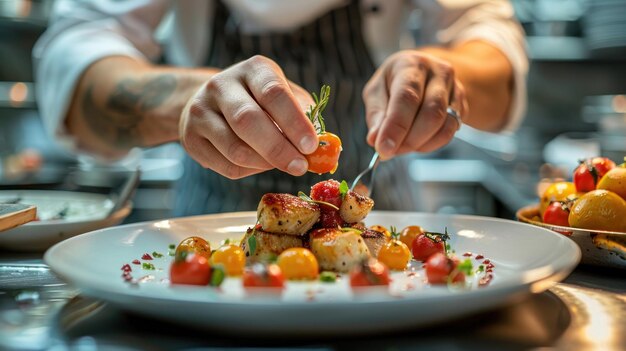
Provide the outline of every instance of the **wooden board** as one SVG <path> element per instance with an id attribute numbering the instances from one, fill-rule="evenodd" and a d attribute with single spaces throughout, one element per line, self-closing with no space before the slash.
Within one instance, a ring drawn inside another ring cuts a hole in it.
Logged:
<path id="1" fill-rule="evenodd" d="M 36 218 L 36 207 L 34 206 L 22 204 L 0 204 L 0 232 L 7 230 L 32 221 Z"/>

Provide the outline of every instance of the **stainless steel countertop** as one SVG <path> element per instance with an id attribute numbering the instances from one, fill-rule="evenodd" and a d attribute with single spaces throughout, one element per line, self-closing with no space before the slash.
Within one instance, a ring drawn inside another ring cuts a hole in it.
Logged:
<path id="1" fill-rule="evenodd" d="M 505 307 L 426 328 L 401 330 L 392 334 L 339 338 L 325 338 L 263 339 L 198 330 L 125 312 L 112 305 L 80 295 L 78 291 L 58 280 L 43 263 L 39 254 L 0 253 L 0 349 L 32 350 L 51 349 L 93 350 L 228 349 L 244 349 L 353 350 L 401 350 L 406 349 L 429 350 L 515 350 L 538 349 L 575 350 L 623 350 L 626 344 L 626 282 L 623 271 L 581 265 L 562 283 L 558 284 L 546 292 L 534 295 Z"/>

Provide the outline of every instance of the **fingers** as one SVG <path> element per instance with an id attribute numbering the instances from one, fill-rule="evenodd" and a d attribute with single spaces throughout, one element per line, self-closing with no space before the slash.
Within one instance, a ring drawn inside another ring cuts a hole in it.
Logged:
<path id="1" fill-rule="evenodd" d="M 369 131 L 367 137 L 367 141 L 370 146 L 374 147 L 380 124 L 384 119 L 388 103 L 388 92 L 386 84 L 385 74 L 381 71 L 377 71 L 364 88 L 362 96 L 365 105 L 366 117 L 366 121 Z"/>
<path id="2" fill-rule="evenodd" d="M 451 120 L 453 128 L 451 134 L 448 133 L 447 120 L 451 118 L 447 116 L 447 110 L 454 81 L 452 67 L 439 65 L 432 68 L 433 72 L 426 86 L 422 103 L 416 116 L 413 124 L 401 148 L 403 151 L 407 150 L 419 151 L 424 149 L 425 145 L 429 145 L 434 142 L 438 145 L 443 146 L 442 141 L 438 140 L 440 138 L 447 138 L 446 143 L 452 138 L 457 129 L 456 121 Z M 437 135 L 437 140 L 432 139 Z"/>
<path id="3" fill-rule="evenodd" d="M 421 64 L 399 65 L 394 67 L 389 73 L 389 101 L 386 112 L 386 116 L 380 125 L 380 129 L 376 138 L 375 146 L 383 158 L 387 158 L 393 156 L 397 150 L 404 142 L 411 128 L 414 123 L 415 117 L 425 97 L 424 88 L 427 76 L 427 72 L 426 65 Z"/>
<path id="4" fill-rule="evenodd" d="M 248 60 L 250 69 L 246 70 L 244 79 L 258 105 L 270 115 L 272 120 L 276 123 L 288 139 L 301 153 L 308 154 L 314 152 L 318 145 L 318 139 L 314 128 L 291 90 L 290 84 L 279 67 L 272 61 L 259 55 Z"/>
<path id="5" fill-rule="evenodd" d="M 209 140 L 216 149 L 230 162 L 241 167 L 268 170 L 274 168 L 253 149 L 237 136 L 226 122 L 222 116 L 211 110 L 206 110 L 200 118 L 195 118 L 191 128 L 198 131 L 199 135 Z"/>
<path id="6" fill-rule="evenodd" d="M 227 123 L 232 130 L 244 143 L 248 145 L 272 166 L 293 175 L 302 175 L 308 170 L 308 163 L 304 157 L 276 126 L 274 122 L 249 94 L 247 90 L 241 85 L 232 85 L 227 89 L 222 89 L 214 92 L 216 96 L 216 102 Z M 290 127 L 286 126 L 283 130 Z"/>
<path id="7" fill-rule="evenodd" d="M 225 157 L 206 139 L 195 134 L 181 138 L 181 142 L 184 147 L 192 158 L 202 166 L 218 173 L 231 179 L 238 179 L 265 171 L 267 169 L 257 169 L 239 166 L 231 162 Z"/>

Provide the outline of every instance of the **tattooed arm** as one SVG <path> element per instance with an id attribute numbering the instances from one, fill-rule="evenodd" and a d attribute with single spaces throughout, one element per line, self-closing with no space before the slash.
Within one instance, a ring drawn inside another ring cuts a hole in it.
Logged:
<path id="1" fill-rule="evenodd" d="M 318 143 L 317 136 L 304 111 L 312 101 L 310 95 L 300 87 L 288 81 L 276 63 L 264 57 L 256 56 L 221 71 L 213 69 L 189 69 L 157 66 L 128 57 L 117 56 L 102 59 L 92 64 L 82 76 L 73 97 L 69 112 L 65 120 L 67 129 L 75 138 L 80 149 L 109 158 L 122 157 L 130 148 L 150 146 L 172 141 L 179 141 L 190 155 L 203 166 L 230 178 L 238 178 L 276 168 L 294 175 L 302 175 L 309 167 L 303 154 L 315 151 Z"/>
<path id="2" fill-rule="evenodd" d="M 178 126 L 181 113 L 190 96 L 214 74 L 215 70 L 194 70 L 156 66 L 127 57 L 107 57 L 91 65 L 82 77 L 74 94 L 72 103 L 65 122 L 67 129 L 76 139 L 80 149 L 109 158 L 116 158 L 125 155 L 130 148 L 152 146 L 171 141 L 175 141 L 179 139 Z"/>

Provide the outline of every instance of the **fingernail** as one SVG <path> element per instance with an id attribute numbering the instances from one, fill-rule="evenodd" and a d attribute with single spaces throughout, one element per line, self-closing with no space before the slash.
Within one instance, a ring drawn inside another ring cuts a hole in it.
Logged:
<path id="1" fill-rule="evenodd" d="M 300 148 L 303 153 L 308 154 L 313 152 L 317 149 L 318 145 L 318 141 L 316 137 L 306 136 L 301 139 L 300 144 Z"/>
<path id="2" fill-rule="evenodd" d="M 287 168 L 287 171 L 291 174 L 297 175 L 301 175 L 305 173 L 308 167 L 308 164 L 306 160 L 301 158 L 296 158 L 290 162 Z"/>
<path id="3" fill-rule="evenodd" d="M 396 144 L 394 140 L 390 139 L 385 139 L 382 143 L 379 150 L 380 154 L 386 157 L 391 155 L 395 150 Z"/>

